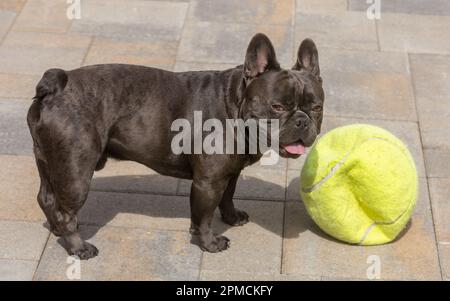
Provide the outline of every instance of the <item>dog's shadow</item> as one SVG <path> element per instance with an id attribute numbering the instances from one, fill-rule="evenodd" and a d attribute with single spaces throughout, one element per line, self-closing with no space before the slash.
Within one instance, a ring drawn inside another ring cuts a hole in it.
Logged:
<path id="1" fill-rule="evenodd" d="M 125 190 L 128 183 L 142 187 L 147 183 L 159 183 L 169 178 L 158 175 L 137 175 L 127 176 L 120 176 L 98 177 L 93 178 L 88 200 L 80 211 L 79 216 L 82 237 L 87 240 L 95 236 L 102 227 L 109 224 L 114 225 L 114 221 L 122 213 L 136 215 L 136 220 L 143 221 L 138 227 L 145 226 L 146 221 L 141 216 L 146 216 L 155 218 L 154 224 L 148 226 L 163 229 L 166 222 L 156 218 L 173 219 L 173 223 L 180 222 L 188 231 L 190 216 L 188 186 L 190 181 L 183 181 L 184 191 L 175 195 L 165 195 L 168 193 L 135 193 Z M 234 197 L 236 208 L 245 210 L 250 215 L 250 222 L 254 223 L 264 229 L 286 238 L 296 238 L 303 232 L 308 230 L 328 239 L 334 240 L 321 231 L 307 215 L 299 194 L 297 199 L 289 201 L 289 205 L 285 205 L 283 200 L 271 201 L 260 200 L 254 197 L 237 192 Z M 299 177 L 292 179 L 286 188 L 271 182 L 248 176 L 239 178 L 239 186 L 244 188 L 261 189 L 265 191 L 299 191 Z M 213 224 L 213 231 L 218 234 L 222 234 L 232 227 L 222 222 L 217 208 Z M 291 218 L 296 219 L 290 225 L 285 214 L 290 214 Z M 123 222 L 131 224 L 123 219 L 115 221 L 117 226 Z M 192 244 L 197 242 L 194 235 Z M 183 219 L 182 223 L 176 219 Z M 277 202 L 274 206 L 269 205 Z M 93 227 L 82 227 L 87 225 Z M 245 224 L 242 229 L 245 230 Z"/>
<path id="2" fill-rule="evenodd" d="M 138 180 L 141 184 L 154 182 L 158 183 L 167 178 L 159 175 L 142 175 L 140 176 L 125 176 L 97 177 L 92 180 L 92 187 L 89 198 L 80 212 L 79 217 L 82 238 L 87 240 L 95 236 L 102 227 L 109 224 L 114 224 L 113 220 L 120 214 L 124 213 L 136 215 L 136 220 L 141 216 L 147 216 L 155 218 L 162 218 L 173 219 L 173 223 L 178 223 L 177 219 L 183 219 L 182 225 L 188 230 L 190 217 L 189 200 L 187 192 L 180 195 L 165 195 L 146 193 L 129 194 L 121 188 L 126 187 L 125 183 L 134 183 Z M 284 238 L 296 238 L 305 231 L 309 231 L 324 239 L 341 244 L 343 243 L 331 237 L 321 230 L 307 214 L 299 193 L 300 180 L 298 176 L 288 183 L 285 191 L 293 191 L 299 197 L 295 200 L 286 201 L 283 207 L 283 201 L 277 201 L 282 211 L 277 214 L 269 208 L 265 210 L 258 210 L 261 202 L 271 202 L 262 200 L 257 203 L 249 199 L 247 206 L 246 200 L 250 198 L 241 197 L 238 192 L 234 199 L 238 201 L 236 207 L 244 210 L 249 214 L 251 222 Z M 246 176 L 239 179 L 241 187 L 261 187 L 265 191 L 285 189 L 279 185 L 252 177 Z M 218 234 L 222 234 L 232 227 L 220 221 L 219 215 L 216 211 L 213 226 L 213 231 Z M 164 229 L 164 224 L 157 224 L 162 220 L 155 220 L 153 225 L 162 230 Z M 410 222 L 396 240 L 401 238 L 411 226 Z M 198 244 L 198 238 L 193 234 L 191 243 Z M 146 220 L 139 225 L 139 227 L 146 227 Z M 62 244 L 60 238 L 58 242 Z"/>

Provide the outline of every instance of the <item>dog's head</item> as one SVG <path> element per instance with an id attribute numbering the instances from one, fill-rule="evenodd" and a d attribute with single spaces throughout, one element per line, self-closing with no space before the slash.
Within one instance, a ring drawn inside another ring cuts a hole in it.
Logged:
<path id="1" fill-rule="evenodd" d="M 319 66 L 318 52 L 314 42 L 310 39 L 305 39 L 299 47 L 295 65 L 290 69 L 282 69 L 277 61 L 273 45 L 267 36 L 263 34 L 257 34 L 251 40 L 246 53 L 243 74 L 244 89 L 242 95 L 241 116 L 245 119 L 278 119 L 280 128 L 279 141 L 279 152 L 282 157 L 296 158 L 303 154 L 306 147 L 311 146 L 320 132 L 323 114 L 324 94 Z"/>

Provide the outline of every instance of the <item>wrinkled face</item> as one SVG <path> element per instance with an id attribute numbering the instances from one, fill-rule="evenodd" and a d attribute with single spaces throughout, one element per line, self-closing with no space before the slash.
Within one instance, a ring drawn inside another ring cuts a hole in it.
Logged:
<path id="1" fill-rule="evenodd" d="M 246 101 L 242 112 L 244 119 L 250 118 L 263 119 L 278 119 L 280 128 L 279 143 L 280 143 L 279 150 L 281 156 L 285 157 L 296 158 L 305 152 L 305 147 L 311 146 L 320 132 L 323 114 L 324 94 L 322 87 L 321 79 L 306 71 L 292 70 L 283 70 L 279 71 L 269 71 L 262 74 L 248 85 L 244 95 Z"/>
<path id="2" fill-rule="evenodd" d="M 297 54 L 297 60 L 292 69 L 281 69 L 276 59 L 275 51 L 268 37 L 263 34 L 257 34 L 251 40 L 247 50 L 243 73 L 245 86 L 243 93 L 243 104 L 241 108 L 241 114 L 244 119 L 278 119 L 280 128 L 279 139 L 279 152 L 282 157 L 296 158 L 305 152 L 305 148 L 312 145 L 320 131 L 323 113 L 324 95 L 320 73 L 318 53 L 315 43 L 310 39 L 305 39 L 299 47 Z"/>

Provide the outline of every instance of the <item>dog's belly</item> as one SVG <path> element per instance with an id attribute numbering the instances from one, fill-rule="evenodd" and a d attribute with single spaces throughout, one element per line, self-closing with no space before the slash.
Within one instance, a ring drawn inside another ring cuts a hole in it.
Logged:
<path id="1" fill-rule="evenodd" d="M 121 160 L 126 160 L 138 162 L 163 175 L 175 177 L 179 178 L 192 179 L 192 171 L 188 159 L 185 155 L 174 155 L 171 153 L 166 153 L 160 152 L 156 149 L 151 147 L 142 148 L 142 141 L 138 143 L 128 143 L 131 141 L 123 141 L 113 138 L 109 140 L 109 141 L 106 147 L 106 151 L 107 155 L 113 158 Z"/>
<path id="2" fill-rule="evenodd" d="M 123 120 L 119 122 L 111 128 L 107 144 L 105 150 L 106 154 L 116 159 L 135 161 L 144 165 L 156 171 L 161 174 L 181 178 L 192 179 L 192 171 L 187 154 L 175 155 L 171 149 L 171 142 L 173 135 L 170 130 L 170 124 L 166 124 L 167 120 L 154 113 L 142 113 L 142 112 L 129 119 Z"/>

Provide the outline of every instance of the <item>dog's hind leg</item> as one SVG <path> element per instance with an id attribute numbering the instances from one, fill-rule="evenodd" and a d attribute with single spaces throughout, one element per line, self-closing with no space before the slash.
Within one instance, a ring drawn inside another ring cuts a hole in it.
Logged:
<path id="1" fill-rule="evenodd" d="M 48 178 L 47 171 L 46 163 L 40 159 L 36 159 L 36 162 L 38 169 L 40 177 L 40 187 L 37 198 L 38 203 L 41 208 L 46 216 L 51 232 L 56 236 L 61 236 L 61 233 L 57 229 L 56 225 L 57 223 L 55 219 L 57 217 L 54 213 L 56 210 L 56 203 L 54 194 Z"/>
<path id="2" fill-rule="evenodd" d="M 54 194 L 49 180 L 48 169 L 45 158 L 42 153 L 38 141 L 38 136 L 36 132 L 40 118 L 40 104 L 39 100 L 35 100 L 31 106 L 28 113 L 27 120 L 33 140 L 33 150 L 35 154 L 36 162 L 40 178 L 40 188 L 37 196 L 37 200 L 47 219 L 51 232 L 57 236 L 61 234 L 57 231 L 54 213 L 56 204 Z"/>
<path id="3" fill-rule="evenodd" d="M 90 184 L 94 170 L 100 154 L 93 149 L 88 149 L 77 147 L 73 147 L 74 150 L 66 151 L 60 149 L 52 154 L 48 154 L 46 168 L 44 174 L 45 179 L 41 181 L 41 189 L 39 193 L 39 201 L 49 221 L 53 233 L 62 237 L 66 250 L 72 255 L 76 255 L 81 259 L 88 259 L 97 255 L 98 251 L 96 247 L 84 241 L 79 234 L 78 227 L 77 214 L 87 199 Z M 38 162 L 38 166 L 43 164 Z M 38 169 L 45 169 L 41 167 Z"/>
<path id="4" fill-rule="evenodd" d="M 41 185 L 38 197 L 38 201 L 48 220 L 52 233 L 61 236 L 68 252 L 72 255 L 76 255 L 81 259 L 92 258 L 98 254 L 96 247 L 84 241 L 81 237 L 78 230 L 77 213 L 86 201 L 93 172 L 102 155 L 104 143 L 98 134 L 97 129 L 91 121 L 95 118 L 83 117 L 90 112 L 86 111 L 85 115 L 79 114 L 83 107 L 73 109 L 74 99 L 66 99 L 62 93 L 68 79 L 65 71 L 58 69 L 51 69 L 44 74 L 36 89 L 36 95 L 27 115 L 27 120 L 34 143 L 34 151 L 41 180 Z"/>
<path id="5" fill-rule="evenodd" d="M 41 185 L 38 197 L 38 201 L 46 216 L 50 225 L 51 230 L 55 235 L 63 237 L 64 246 L 70 255 L 76 255 L 81 259 L 88 259 L 94 257 L 99 253 L 96 247 L 84 241 L 79 234 L 78 227 L 77 214 L 87 199 L 90 183 L 97 160 L 95 153 L 91 150 L 77 148 L 72 152 L 63 152 L 65 158 L 61 158 L 60 150 L 56 153 L 46 155 L 47 163 L 37 158 L 37 163 L 41 179 Z"/>
<path id="6" fill-rule="evenodd" d="M 96 247 L 84 241 L 81 237 L 78 230 L 77 214 L 87 199 L 90 184 L 96 165 L 102 154 L 101 149 L 95 135 L 92 131 L 80 129 L 79 125 L 75 127 L 65 126 L 63 131 L 53 126 L 41 126 L 40 130 L 33 138 L 38 141 L 39 146 L 35 146 L 36 160 L 41 180 L 41 185 L 38 197 L 38 201 L 46 216 L 52 232 L 56 235 L 62 237 L 66 250 L 72 255 L 76 255 L 81 259 L 90 259 L 98 254 Z M 79 139 L 80 135 L 84 139 Z"/>

